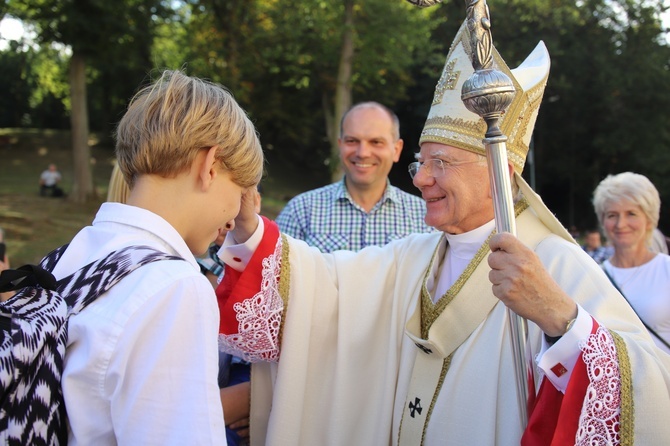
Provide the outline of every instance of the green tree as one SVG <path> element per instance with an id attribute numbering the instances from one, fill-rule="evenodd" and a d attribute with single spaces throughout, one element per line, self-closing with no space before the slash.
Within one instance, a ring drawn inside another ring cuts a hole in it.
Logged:
<path id="1" fill-rule="evenodd" d="M 423 64 L 432 57 L 436 44 L 430 38 L 431 31 L 441 20 L 430 10 L 420 10 L 403 1 L 373 0 L 345 0 L 338 2 L 325 2 L 320 0 L 244 1 L 200 0 L 191 2 L 193 18 L 189 26 L 193 40 L 190 47 L 204 56 L 189 63 L 193 69 L 229 86 L 257 120 L 263 138 L 272 147 L 282 147 L 289 154 L 291 145 L 307 146 L 314 151 L 309 157 L 327 161 L 336 177 L 338 171 L 337 140 L 341 115 L 354 100 L 374 99 L 392 106 L 406 95 L 407 88 L 412 85 L 411 66 Z"/>
<path id="2" fill-rule="evenodd" d="M 33 25 L 41 43 L 56 43 L 68 46 L 71 51 L 69 74 L 71 114 L 70 115 L 74 163 L 74 177 L 71 199 L 77 202 L 83 202 L 95 196 L 90 163 L 88 100 L 87 102 L 87 65 L 91 59 L 108 57 L 112 49 L 124 47 L 124 41 L 131 34 L 141 39 L 147 49 L 151 47 L 145 32 L 151 33 L 151 21 L 142 20 L 156 12 L 158 1 L 138 0 L 127 0 L 123 2 L 106 2 L 102 0 L 8 0 L 8 11 L 13 15 Z M 119 65 L 123 63 L 124 58 L 118 57 Z"/>
<path id="3" fill-rule="evenodd" d="M 516 67 L 541 39 L 547 46 L 553 63 L 534 135 L 535 164 L 535 170 L 538 190 L 550 207 L 567 226 L 575 225 L 581 228 L 597 224 L 590 201 L 593 189 L 606 174 L 630 170 L 648 175 L 657 185 L 663 196 L 668 196 L 668 133 L 666 126 L 670 94 L 669 49 L 664 40 L 659 18 L 661 2 L 590 0 L 580 2 L 537 0 L 501 0 L 490 3 L 494 43 L 511 67 Z"/>
<path id="4" fill-rule="evenodd" d="M 339 179 L 342 175 L 337 142 L 339 136 L 341 116 L 356 98 L 376 99 L 391 106 L 406 96 L 407 88 L 413 85 L 414 79 L 411 75 L 411 67 L 428 63 L 435 54 L 442 54 L 442 43 L 431 40 L 431 33 L 445 17 L 440 17 L 435 9 L 420 10 L 405 2 L 345 0 L 341 12 L 341 25 L 332 32 L 340 31 L 340 40 L 330 44 L 339 45 L 333 49 L 338 57 L 334 68 L 319 71 L 320 83 L 331 86 L 322 91 L 322 102 L 327 134 L 330 145 L 330 168 L 333 180 Z"/>

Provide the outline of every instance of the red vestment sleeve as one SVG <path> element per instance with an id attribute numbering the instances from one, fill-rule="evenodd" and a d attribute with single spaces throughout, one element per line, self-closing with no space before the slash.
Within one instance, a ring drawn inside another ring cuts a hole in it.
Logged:
<path id="1" fill-rule="evenodd" d="M 224 277 L 216 289 L 216 293 L 220 314 L 220 333 L 227 335 L 237 334 L 240 329 L 236 311 L 234 305 L 247 299 L 251 298 L 261 291 L 261 286 L 263 278 L 263 260 L 274 253 L 280 234 L 277 224 L 263 216 L 264 232 L 261 241 L 245 269 L 240 272 L 226 265 Z"/>
<path id="2" fill-rule="evenodd" d="M 565 395 L 554 387 L 548 379 L 544 376 L 537 397 L 531 398 L 528 424 L 521 441 L 521 446 L 545 446 L 574 445 L 588 387 L 590 383 L 586 365 L 582 354 L 578 359 L 572 371 Z M 596 333 L 599 326 L 597 322 L 593 319 L 592 335 Z"/>

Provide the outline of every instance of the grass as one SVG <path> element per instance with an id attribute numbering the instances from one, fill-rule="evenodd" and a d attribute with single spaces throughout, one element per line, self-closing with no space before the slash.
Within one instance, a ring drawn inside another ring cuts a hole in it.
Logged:
<path id="1" fill-rule="evenodd" d="M 38 183 L 40 174 L 51 163 L 55 163 L 63 177 L 61 185 L 67 194 L 72 189 L 72 155 L 69 132 L 65 131 L 25 129 L 0 129 L 0 228 L 4 229 L 8 256 L 13 268 L 28 263 L 36 263 L 51 250 L 67 242 L 83 227 L 91 223 L 98 208 L 105 198 L 114 159 L 113 148 L 100 145 L 94 134 L 90 139 L 94 183 L 98 198 L 86 204 L 77 204 L 63 198 L 40 197 Z M 262 214 L 274 219 L 288 199 L 298 193 L 326 183 L 328 179 L 315 174 L 298 172 L 273 153 L 268 153 L 267 174 L 263 181 Z"/>

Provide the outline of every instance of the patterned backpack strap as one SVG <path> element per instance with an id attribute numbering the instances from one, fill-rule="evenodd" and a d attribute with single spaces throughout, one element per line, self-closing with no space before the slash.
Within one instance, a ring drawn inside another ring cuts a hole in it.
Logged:
<path id="1" fill-rule="evenodd" d="M 111 253 L 105 257 L 89 264 L 67 277 L 59 281 L 57 285 L 57 292 L 64 297 L 69 309 L 69 315 L 77 314 L 98 297 L 103 294 L 122 279 L 143 265 L 160 260 L 184 260 L 183 258 L 162 252 L 148 246 L 130 246 Z"/>
<path id="2" fill-rule="evenodd" d="M 146 246 L 131 246 L 111 253 L 105 257 L 91 263 L 56 283 L 55 290 L 31 286 L 24 288 L 11 300 L 0 304 L 11 316 L 10 329 L 2 336 L 0 344 L 0 442 L 9 446 L 31 444 L 63 444 L 67 442 L 66 414 L 62 392 L 60 385 L 67 342 L 67 319 L 80 311 L 134 270 L 148 263 L 159 260 L 184 260 L 180 257 L 167 254 Z M 47 255 L 40 265 L 45 269 L 51 270 L 65 251 L 65 246 Z"/>
<path id="3" fill-rule="evenodd" d="M 6 269 L 0 273 L 0 292 L 14 291 L 27 287 L 34 287 L 38 286 L 45 289 L 54 290 L 56 286 L 56 281 L 51 272 L 53 268 L 64 252 L 68 245 L 63 245 L 50 253 L 42 259 L 39 265 L 27 264 L 15 269 Z"/>
<path id="4" fill-rule="evenodd" d="M 51 272 L 54 268 L 57 262 L 58 262 L 69 245 L 70 244 L 65 244 L 55 249 L 48 254 L 40 261 L 39 266 L 44 269 Z"/>

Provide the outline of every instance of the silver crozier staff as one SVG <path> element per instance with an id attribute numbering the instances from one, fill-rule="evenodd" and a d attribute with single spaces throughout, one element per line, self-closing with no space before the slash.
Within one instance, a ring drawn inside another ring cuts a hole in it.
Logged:
<path id="1" fill-rule="evenodd" d="M 485 0 L 466 0 L 467 16 L 467 24 L 473 46 L 472 64 L 475 71 L 462 87 L 461 97 L 467 109 L 483 118 L 487 125 L 487 130 L 483 141 L 487 156 L 489 175 L 492 190 L 496 229 L 497 233 L 506 232 L 516 235 L 514 208 L 507 158 L 506 137 L 499 128 L 499 121 L 514 98 L 515 90 L 511 79 L 504 73 L 493 67 L 493 47 L 488 7 Z M 527 341 L 527 321 L 508 308 L 507 309 L 514 359 L 518 401 L 522 431 L 524 431 L 528 420 L 527 406 L 528 396 L 528 381 L 533 372 L 532 359 Z M 442 0 L 407 0 L 420 7 L 433 6 Z"/>
<path id="2" fill-rule="evenodd" d="M 493 48 L 488 7 L 485 0 L 466 1 L 467 9 L 467 24 L 473 45 L 473 67 L 475 71 L 469 79 L 462 85 L 461 97 L 467 109 L 483 118 L 487 125 L 487 131 L 483 140 L 487 156 L 489 176 L 492 189 L 496 229 L 498 233 L 507 232 L 516 235 L 515 218 L 510 176 L 508 166 L 506 145 L 507 137 L 503 134 L 498 125 L 500 119 L 514 98 L 515 92 L 513 83 L 507 75 L 493 67 L 492 47 Z M 522 431 L 525 430 L 528 418 L 527 409 L 529 376 L 533 373 L 532 360 L 527 343 L 527 321 L 507 308 L 515 367 L 518 401 Z"/>

